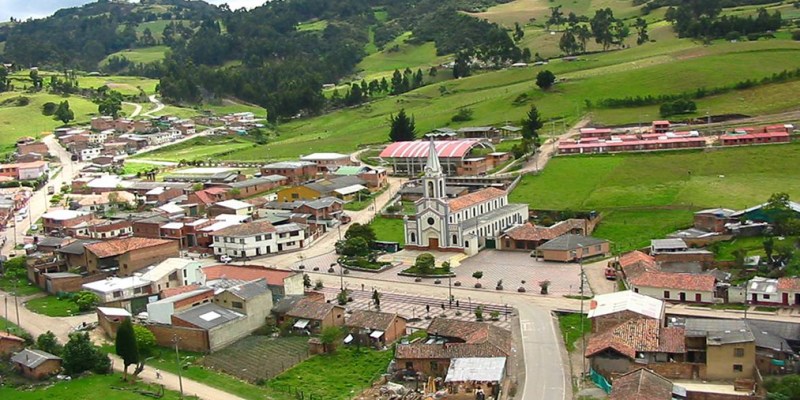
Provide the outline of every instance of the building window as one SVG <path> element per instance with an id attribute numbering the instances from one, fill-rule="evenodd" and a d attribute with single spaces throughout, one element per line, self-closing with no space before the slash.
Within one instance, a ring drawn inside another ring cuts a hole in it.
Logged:
<path id="1" fill-rule="evenodd" d="M 734 351 L 734 357 L 744 357 L 744 348 L 735 348 Z"/>
<path id="2" fill-rule="evenodd" d="M 438 362 L 434 361 L 431 361 L 430 366 L 432 371 L 438 371 L 439 369 Z"/>
<path id="3" fill-rule="evenodd" d="M 433 226 L 435 222 L 434 218 L 430 217 L 426 220 L 428 224 L 429 225 Z"/>
<path id="4" fill-rule="evenodd" d="M 410 235 L 410 242 L 415 243 L 416 241 L 416 237 L 415 233 L 412 232 Z"/>
<path id="5" fill-rule="evenodd" d="M 458 243 L 457 235 L 453 235 L 452 238 L 452 245 L 457 245 Z"/>
<path id="6" fill-rule="evenodd" d="M 736 372 L 743 372 L 743 366 L 739 364 L 734 364 L 733 367 L 733 371 Z"/>
<path id="7" fill-rule="evenodd" d="M 120 291 L 116 291 L 113 293 L 113 297 L 116 298 L 122 297 L 122 292 Z"/>
<path id="8" fill-rule="evenodd" d="M 764 294 L 763 297 L 764 300 L 768 300 L 770 299 L 770 295 L 766 294 Z"/>
<path id="9" fill-rule="evenodd" d="M 663 296 L 664 299 L 669 299 L 670 297 L 670 292 L 668 291 L 664 291 Z"/>
<path id="10" fill-rule="evenodd" d="M 243 307 L 243 303 L 241 302 L 232 301 L 231 304 L 231 305 L 233 308 L 242 309 Z"/>

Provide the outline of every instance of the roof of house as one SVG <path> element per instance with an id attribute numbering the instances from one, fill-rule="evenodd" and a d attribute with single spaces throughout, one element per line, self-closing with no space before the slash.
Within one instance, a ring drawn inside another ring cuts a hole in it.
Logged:
<path id="1" fill-rule="evenodd" d="M 267 293 L 271 293 L 264 278 L 262 278 L 225 289 L 228 292 L 244 300 L 248 300 Z"/>
<path id="2" fill-rule="evenodd" d="M 642 263 L 649 266 L 656 266 L 655 258 L 638 250 L 630 252 L 624 254 L 620 257 L 618 262 L 621 268 L 625 268 L 638 263 Z"/>
<path id="3" fill-rule="evenodd" d="M 675 238 L 670 239 L 655 239 L 651 240 L 651 246 L 655 249 L 667 249 L 671 250 L 680 249 L 684 249 L 689 248 L 683 239 Z"/>
<path id="4" fill-rule="evenodd" d="M 304 185 L 305 187 L 320 193 L 323 194 L 328 194 L 340 189 L 355 185 L 362 185 L 366 182 L 356 176 L 342 176 L 336 178 L 328 179 L 324 179 Z"/>
<path id="5" fill-rule="evenodd" d="M 294 169 L 303 167 L 316 166 L 316 163 L 309 161 L 282 161 L 284 162 L 279 162 L 267 164 L 261 167 L 264 169 Z"/>
<path id="6" fill-rule="evenodd" d="M 729 217 L 737 211 L 729 209 L 723 208 L 714 208 L 712 209 L 707 209 L 696 212 L 695 211 L 695 215 L 707 214 L 711 214 L 716 216 L 719 217 Z"/>
<path id="7" fill-rule="evenodd" d="M 30 349 L 24 349 L 12 356 L 11 361 L 29 368 L 36 368 L 49 360 L 61 360 L 61 358 L 49 353 L 40 350 Z"/>
<path id="8" fill-rule="evenodd" d="M 586 224 L 586 220 L 580 219 L 570 219 L 556 223 L 549 227 L 535 225 L 530 223 L 526 223 L 508 230 L 505 235 L 514 240 L 519 241 L 533 241 L 550 240 L 576 229 L 585 229 Z"/>
<path id="9" fill-rule="evenodd" d="M 67 244 L 71 243 L 76 239 L 69 237 L 65 237 L 43 236 L 45 237 L 40 237 L 37 243 L 38 247 L 54 247 L 63 246 Z"/>
<path id="10" fill-rule="evenodd" d="M 2 331 L 0 331 L 0 341 L 5 340 L 14 341 L 24 343 L 25 341 L 24 339 L 12 334 Z"/>
<path id="11" fill-rule="evenodd" d="M 206 303 L 174 314 L 172 317 L 185 321 L 202 329 L 211 329 L 243 317 L 243 314 L 225 308 L 213 303 Z"/>
<path id="12" fill-rule="evenodd" d="M 762 330 L 756 325 L 752 323 L 752 320 L 747 320 L 747 325 L 754 337 L 756 347 L 764 348 L 779 352 L 782 352 L 790 354 L 794 354 L 793 350 L 785 338 L 779 336 L 766 330 Z"/>
<path id="13" fill-rule="evenodd" d="M 172 243 L 176 243 L 170 240 L 136 237 L 128 237 L 130 238 L 115 239 L 85 245 L 86 249 L 100 258 L 117 256 L 135 250 L 139 250 Z"/>
<path id="14" fill-rule="evenodd" d="M 685 323 L 685 333 L 686 337 L 706 337 L 707 341 L 707 345 L 719 345 L 736 343 L 753 342 L 755 338 L 750 328 L 744 320 L 719 319 L 705 318 L 686 318 Z"/>
<path id="15" fill-rule="evenodd" d="M 285 314 L 288 316 L 301 319 L 316 320 L 322 320 L 336 307 L 342 308 L 343 307 L 322 301 L 318 301 L 304 297 L 302 300 L 295 302 L 289 310 Z"/>
<path id="16" fill-rule="evenodd" d="M 240 181 L 231 183 L 228 185 L 232 188 L 243 188 L 268 183 L 275 183 L 283 181 L 287 179 L 285 176 L 279 175 L 267 175 L 269 176 L 264 176 Z"/>
<path id="17" fill-rule="evenodd" d="M 107 316 L 132 317 L 131 313 L 127 310 L 123 308 L 111 307 L 97 307 L 97 311 L 98 311 Z"/>
<path id="18" fill-rule="evenodd" d="M 223 264 L 201 268 L 201 270 L 205 276 L 207 281 L 212 281 L 222 279 L 231 279 L 245 281 L 247 282 L 262 278 L 266 280 L 268 285 L 273 286 L 283 286 L 286 278 L 297 275 L 296 272 L 291 271 L 252 265 L 238 266 Z"/>
<path id="19" fill-rule="evenodd" d="M 800 292 L 800 277 L 784 277 L 778 279 L 778 290 L 784 292 Z"/>
<path id="20" fill-rule="evenodd" d="M 342 166 L 338 168 L 333 172 L 337 175 L 357 175 L 361 173 L 369 170 L 369 168 L 364 166 Z"/>
<path id="21" fill-rule="evenodd" d="M 157 281 L 163 277 L 170 274 L 175 271 L 184 269 L 193 264 L 197 264 L 199 267 L 199 262 L 193 260 L 176 257 L 169 258 L 156 265 L 148 267 L 148 268 L 142 271 L 142 279 L 153 281 Z"/>
<path id="22" fill-rule="evenodd" d="M 213 232 L 213 235 L 218 236 L 247 237 L 278 231 L 268 220 L 259 220 L 257 221 L 230 226 Z"/>
<path id="23" fill-rule="evenodd" d="M 67 254 L 71 254 L 80 255 L 84 254 L 87 246 L 94 243 L 99 243 L 99 241 L 93 240 L 83 240 L 79 239 L 71 243 L 56 250 L 56 252 Z"/>
<path id="24" fill-rule="evenodd" d="M 777 279 L 773 279 L 762 277 L 755 276 L 747 282 L 749 292 L 752 293 L 774 294 L 778 292 L 778 288 L 779 282 Z"/>
<path id="25" fill-rule="evenodd" d="M 663 317 L 665 304 L 664 301 L 636 293 L 630 290 L 597 295 L 590 301 L 588 318 L 592 318 L 624 311 L 630 311 L 640 315 L 659 320 Z"/>
<path id="26" fill-rule="evenodd" d="M 770 203 L 764 203 L 759 205 L 748 208 L 744 210 L 738 211 L 731 215 L 731 217 L 738 217 L 750 212 L 760 209 L 768 205 Z M 795 212 L 800 213 L 800 203 L 792 201 L 788 201 L 788 208 Z"/>
<path id="27" fill-rule="evenodd" d="M 628 283 L 634 286 L 670 289 L 677 289 L 691 291 L 698 291 L 713 292 L 716 284 L 716 278 L 712 275 L 681 273 L 671 273 L 656 271 L 645 271 L 635 276 L 627 277 Z"/>
<path id="28" fill-rule="evenodd" d="M 588 247 L 608 243 L 607 240 L 595 238 L 590 236 L 586 236 L 573 234 L 567 234 L 557 237 L 538 247 L 538 250 L 556 250 L 560 251 L 571 250 L 575 250 L 580 247 Z"/>
<path id="29" fill-rule="evenodd" d="M 455 212 L 481 203 L 489 201 L 506 196 L 508 194 L 504 191 L 496 188 L 490 187 L 473 192 L 466 195 L 455 198 L 448 201 L 451 211 Z"/>
<path id="30" fill-rule="evenodd" d="M 610 395 L 611 400 L 673 400 L 673 383 L 667 379 L 656 373 L 646 369 L 641 368 L 634 371 L 629 372 L 616 378 L 613 383 Z"/>
<path id="31" fill-rule="evenodd" d="M 429 149 L 429 143 L 426 139 L 422 141 L 415 141 L 395 142 L 386 147 L 379 155 L 380 158 L 427 158 Z M 463 139 L 465 140 L 434 141 L 437 157 L 442 158 L 462 158 L 468 154 L 474 147 L 486 143 L 479 140 L 475 140 Z"/>
<path id="32" fill-rule="evenodd" d="M 89 212 L 85 212 L 72 210 L 57 210 L 51 211 L 46 213 L 42 215 L 42 218 L 47 219 L 59 220 L 60 221 L 72 219 L 84 216 L 90 214 Z"/>
<path id="33" fill-rule="evenodd" d="M 110 277 L 100 280 L 83 284 L 82 287 L 86 289 L 101 293 L 107 293 L 141 287 L 149 286 L 152 282 L 149 280 L 145 280 L 138 276 L 129 277 Z"/>
<path id="34" fill-rule="evenodd" d="M 215 206 L 218 206 L 235 210 L 245 209 L 253 206 L 249 203 L 234 199 L 230 199 L 232 200 L 227 200 L 216 203 Z"/>
<path id="35" fill-rule="evenodd" d="M 636 357 L 636 352 L 659 353 L 685 353 L 684 329 L 679 327 L 661 327 L 661 321 L 652 319 L 640 318 L 626 321 L 604 332 L 591 336 L 587 344 L 586 356 L 590 357 L 607 349 L 611 349 L 632 359 Z"/>
<path id="36" fill-rule="evenodd" d="M 497 348 L 505 355 L 510 355 L 512 344 L 511 334 L 508 330 L 502 329 L 493 325 L 479 322 L 462 321 L 442 318 L 435 318 L 428 327 L 428 332 L 438 336 L 457 338 L 469 344 L 488 344 Z"/>
<path id="37" fill-rule="evenodd" d="M 392 313 L 388 313 L 376 311 L 362 310 L 355 310 L 348 318 L 345 325 L 349 327 L 354 327 L 375 330 L 387 331 L 390 327 L 395 318 L 404 318 Z"/>
<path id="38" fill-rule="evenodd" d="M 163 299 L 175 296 L 194 291 L 201 287 L 199 284 L 190 284 L 190 285 L 168 288 L 163 289 L 160 293 L 161 300 Z"/>
<path id="39" fill-rule="evenodd" d="M 306 299 L 306 297 L 302 295 L 289 295 L 282 298 L 277 302 L 273 305 L 272 312 L 278 314 L 285 314 L 293 308 L 295 304 Z"/>
<path id="40" fill-rule="evenodd" d="M 465 358 L 457 358 L 453 359 L 448 368 L 445 381 L 448 382 L 499 382 L 503 380 L 506 363 L 506 357 L 469 357 Z"/>

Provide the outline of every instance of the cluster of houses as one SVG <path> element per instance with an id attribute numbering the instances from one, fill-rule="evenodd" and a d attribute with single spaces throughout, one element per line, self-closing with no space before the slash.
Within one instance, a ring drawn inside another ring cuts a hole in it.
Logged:
<path id="1" fill-rule="evenodd" d="M 13 155 L 14 163 L 0 164 L 0 182 L 23 181 L 34 181 L 48 176 L 49 169 L 49 165 L 47 161 L 50 157 L 49 149 L 46 144 L 31 137 L 22 137 L 16 143 L 16 150 Z"/>
<path id="2" fill-rule="evenodd" d="M 713 137 L 704 137 L 698 131 L 674 132 L 669 121 L 653 121 L 649 131 L 632 133 L 624 129 L 598 128 L 580 128 L 580 139 L 562 139 L 558 144 L 558 154 L 562 155 L 579 154 L 610 153 L 640 151 L 675 150 L 693 148 L 704 148 L 714 144 Z M 719 146 L 744 146 L 748 145 L 786 143 L 790 142 L 794 128 L 792 124 L 757 127 L 736 128 L 719 136 L 718 140 Z"/>
<path id="3" fill-rule="evenodd" d="M 587 340 L 584 354 L 592 371 L 611 383 L 611 399 L 643 398 L 633 395 L 646 392 L 648 399 L 702 398 L 731 399 L 763 394 L 762 376 L 797 373 L 800 325 L 760 320 L 698 318 L 666 315 L 664 301 L 631 290 L 596 296 L 590 303 L 588 317 L 591 321 L 591 333 Z"/>

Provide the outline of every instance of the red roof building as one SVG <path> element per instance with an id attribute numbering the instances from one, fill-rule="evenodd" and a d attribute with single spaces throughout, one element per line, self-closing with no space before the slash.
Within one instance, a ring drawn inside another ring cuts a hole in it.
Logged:
<path id="1" fill-rule="evenodd" d="M 408 141 L 392 143 L 380 153 L 379 157 L 391 163 L 395 173 L 413 176 L 423 172 L 429 152 L 430 141 Z M 434 143 L 436 154 L 440 161 L 443 171 L 447 175 L 457 175 L 461 171 L 465 170 L 464 166 L 466 158 L 472 161 L 483 156 L 468 157 L 473 150 L 479 148 L 491 148 L 491 144 L 485 140 L 466 139 L 462 140 L 436 141 Z"/>
<path id="2" fill-rule="evenodd" d="M 686 273 L 670 273 L 645 269 L 639 273 L 626 278 L 629 286 L 637 293 L 668 301 L 707 303 L 713 302 L 716 283 L 716 279 L 713 275 Z"/>

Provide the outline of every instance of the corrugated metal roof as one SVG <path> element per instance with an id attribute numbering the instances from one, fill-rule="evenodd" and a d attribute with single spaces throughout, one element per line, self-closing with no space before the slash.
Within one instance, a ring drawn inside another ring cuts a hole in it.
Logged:
<path id="1" fill-rule="evenodd" d="M 409 141 L 407 142 L 397 142 L 390 145 L 381 152 L 379 157 L 384 158 L 426 158 L 428 154 L 429 141 Z M 435 141 L 434 143 L 438 157 L 451 158 L 461 158 L 468 154 L 471 149 L 478 145 L 484 143 L 479 140 L 454 140 L 452 141 Z"/>

